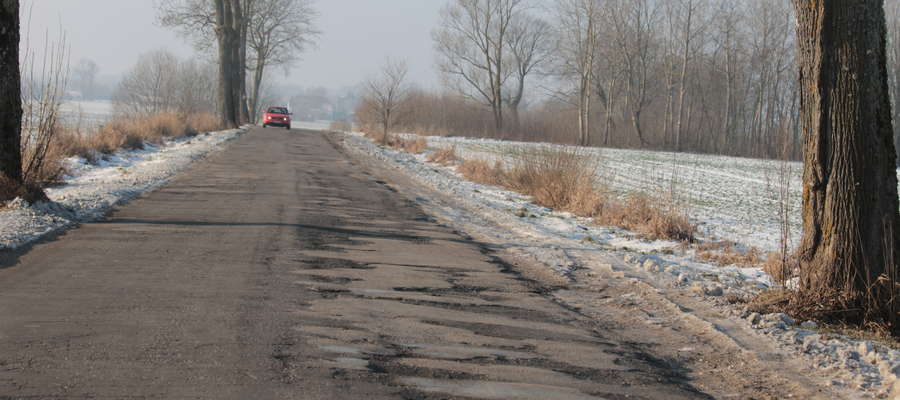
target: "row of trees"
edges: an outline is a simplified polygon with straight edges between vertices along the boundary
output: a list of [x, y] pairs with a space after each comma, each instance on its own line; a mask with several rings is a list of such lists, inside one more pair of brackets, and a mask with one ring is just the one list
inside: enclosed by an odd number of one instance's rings
[[310, 0], [158, 0], [157, 5], [160, 24], [177, 30], [182, 36], [189, 38], [197, 49], [204, 52], [216, 52], [218, 63], [218, 108], [224, 126], [236, 126], [243, 122], [256, 121], [266, 75], [274, 67], [288, 68], [296, 62], [305, 48], [312, 44], [318, 34], [314, 22], [317, 15]]
[[176, 112], [184, 115], [200, 113], [216, 113], [218, 104], [216, 95], [218, 86], [216, 78], [216, 68], [214, 64], [200, 62], [194, 59], [180, 60], [170, 52], [159, 50], [142, 55], [134, 67], [123, 76], [113, 95], [114, 110], [117, 115], [146, 116], [167, 112]]
[[[555, 0], [552, 4], [523, 0], [450, 0], [441, 12], [441, 23], [433, 32], [439, 70], [448, 93], [434, 93], [426, 103], [467, 101], [489, 112], [493, 123], [474, 132], [456, 132], [473, 135], [559, 141], [561, 135], [569, 143], [712, 153], [769, 158], [800, 158], [799, 99], [794, 7], [784, 0]], [[900, 39], [900, 4], [894, 1], [887, 7], [890, 83], [892, 98], [900, 98]], [[423, 130], [454, 131], [459, 120], [449, 121], [447, 126], [427, 126], [434, 122], [409, 119], [405, 123]], [[440, 112], [450, 106], [447, 102], [433, 110], [413, 112], [421, 116]], [[546, 121], [547, 116], [566, 115], [558, 121]], [[521, 124], [521, 120], [538, 121], [538, 126]], [[479, 119], [484, 115], [476, 109], [470, 119]], [[893, 136], [900, 142], [900, 127]]]
[[[892, 105], [900, 101], [900, 34], [896, 1], [886, 8], [882, 0], [792, 0], [793, 7], [780, 0], [557, 0], [552, 11], [557, 23], [552, 30], [535, 21], [535, 13], [524, 0], [450, 0], [442, 12], [442, 23], [433, 36], [441, 59], [440, 69], [455, 96], [421, 95], [404, 84], [405, 66], [390, 62], [368, 84], [368, 94], [359, 114], [369, 123], [376, 122], [386, 136], [399, 115], [407, 116], [407, 127], [426, 120], [459, 123], [460, 115], [446, 120], [440, 114], [466, 111], [458, 99], [473, 101], [493, 119], [493, 135], [517, 128], [517, 112], [528, 73], [542, 69], [556, 84], [551, 90], [555, 99], [577, 111], [573, 142], [583, 145], [616, 143], [676, 150], [712, 151], [753, 156], [801, 156], [803, 160], [803, 235], [795, 256], [800, 285], [785, 306], [798, 316], [879, 325], [894, 335], [900, 335], [900, 261], [900, 209], [898, 205], [896, 144], [898, 137]], [[513, 128], [505, 127], [507, 109], [512, 115]], [[523, 37], [528, 38], [525, 52], [517, 52]], [[476, 109], [470, 115], [485, 116]], [[444, 132], [467, 135], [472, 132]]]

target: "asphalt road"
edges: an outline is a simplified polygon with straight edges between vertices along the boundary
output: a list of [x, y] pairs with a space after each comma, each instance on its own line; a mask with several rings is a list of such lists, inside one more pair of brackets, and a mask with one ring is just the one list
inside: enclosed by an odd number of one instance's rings
[[707, 398], [651, 354], [607, 337], [598, 323], [549, 299], [547, 285], [523, 277], [480, 245], [436, 223], [417, 206], [336, 149], [321, 132], [257, 128], [156, 191], [115, 210], [106, 220], [87, 224], [25, 250], [0, 256], [0, 399], [98, 399], [141, 398], [182, 399], [470, 399]]

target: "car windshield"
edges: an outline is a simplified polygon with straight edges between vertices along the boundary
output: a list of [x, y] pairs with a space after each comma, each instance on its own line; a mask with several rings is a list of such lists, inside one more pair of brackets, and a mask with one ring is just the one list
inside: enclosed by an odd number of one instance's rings
[[288, 114], [288, 110], [286, 108], [280, 107], [273, 107], [268, 109], [268, 113], [281, 114]]

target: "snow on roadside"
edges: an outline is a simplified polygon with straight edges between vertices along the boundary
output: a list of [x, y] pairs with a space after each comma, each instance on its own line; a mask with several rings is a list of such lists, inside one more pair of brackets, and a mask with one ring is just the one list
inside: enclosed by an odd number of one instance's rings
[[[657, 288], [674, 290], [694, 296], [743, 328], [769, 340], [785, 351], [798, 357], [805, 357], [809, 365], [829, 377], [831, 384], [860, 392], [863, 398], [900, 396], [900, 352], [875, 342], [852, 340], [841, 336], [822, 333], [810, 322], [795, 321], [783, 314], [758, 315], [731, 304], [728, 298], [748, 298], [771, 285], [769, 277], [758, 268], [721, 267], [695, 260], [692, 251], [681, 251], [674, 242], [641, 240], [621, 229], [592, 225], [589, 220], [566, 213], [556, 212], [530, 203], [528, 198], [519, 194], [466, 181], [451, 167], [444, 167], [428, 163], [425, 155], [412, 155], [377, 146], [359, 134], [345, 135], [344, 145], [348, 150], [379, 160], [400, 169], [421, 183], [458, 200], [468, 210], [475, 210], [476, 215], [465, 215], [467, 211], [444, 208], [436, 210], [443, 217], [470, 227], [472, 220], [484, 219], [495, 225], [488, 234], [522, 251], [562, 275], [571, 278], [578, 269], [587, 269], [626, 279], [637, 280]], [[610, 256], [625, 263], [609, 263]], [[719, 326], [712, 321], [705, 321], [712, 326]], [[694, 313], [691, 317], [705, 318]], [[679, 304], [673, 296], [670, 301]]]
[[8, 203], [5, 209], [0, 210], [0, 250], [20, 247], [43, 236], [79, 223], [100, 218], [113, 206], [137, 197], [144, 192], [155, 188], [164, 183], [195, 160], [203, 157], [220, 148], [222, 144], [237, 137], [245, 129], [235, 129], [199, 135], [195, 137], [167, 140], [161, 145], [147, 145], [143, 150], [121, 151], [100, 160], [97, 165], [92, 165], [78, 157], [65, 160], [68, 174], [63, 185], [46, 189], [46, 193], [53, 202], [30, 205], [18, 199]]

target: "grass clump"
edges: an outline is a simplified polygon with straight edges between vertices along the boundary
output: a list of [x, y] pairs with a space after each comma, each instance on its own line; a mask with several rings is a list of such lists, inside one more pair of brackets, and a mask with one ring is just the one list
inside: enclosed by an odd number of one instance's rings
[[[536, 204], [585, 217], [593, 218], [598, 224], [624, 227], [652, 240], [661, 239], [694, 242], [697, 228], [680, 209], [644, 194], [631, 195], [623, 200], [613, 197], [607, 187], [596, 175], [599, 160], [578, 149], [539, 149], [514, 153], [511, 167], [505, 168], [499, 161], [492, 164], [485, 160], [464, 160], [457, 169], [466, 179], [477, 183], [501, 187], [530, 196]], [[436, 153], [435, 159], [441, 159]]]
[[[116, 119], [94, 130], [87, 131], [79, 127], [66, 127], [60, 124], [54, 125], [52, 139], [42, 155], [43, 159], [40, 168], [33, 172], [30, 181], [40, 187], [44, 187], [60, 183], [65, 172], [63, 160], [72, 157], [79, 157], [94, 165], [104, 156], [112, 154], [119, 150], [137, 150], [145, 148], [146, 143], [162, 143], [164, 138], [181, 138], [194, 136], [201, 132], [216, 131], [220, 126], [217, 118], [210, 114], [194, 114], [187, 116], [176, 113], [162, 113], [145, 117]], [[30, 157], [26, 148], [26, 160]]]
[[741, 267], [753, 267], [758, 266], [762, 263], [764, 259], [758, 249], [754, 247], [743, 247], [734, 242], [728, 241], [712, 241], [699, 244], [696, 251], [695, 256], [698, 260], [715, 264], [721, 266], [735, 265]]
[[513, 165], [505, 174], [505, 181], [510, 189], [532, 196], [535, 202], [546, 207], [575, 213], [583, 216], [592, 217], [602, 212], [604, 203], [603, 189], [595, 177], [596, 165], [594, 159], [581, 151], [572, 149], [556, 150], [542, 149], [522, 153], [518, 155]]
[[430, 162], [436, 163], [442, 165], [447, 165], [461, 161], [460, 157], [457, 155], [455, 146], [449, 146], [436, 150], [433, 154], [428, 155], [427, 160]]
[[424, 151], [427, 147], [427, 141], [424, 137], [410, 138], [408, 139], [400, 137], [396, 137], [391, 140], [389, 144], [393, 147], [404, 152], [412, 154], [418, 154]]
[[467, 180], [484, 185], [495, 186], [504, 186], [505, 182], [504, 180], [505, 174], [502, 164], [498, 161], [493, 164], [486, 160], [479, 159], [463, 160], [456, 170]]
[[622, 202], [611, 203], [602, 213], [595, 218], [599, 224], [623, 227], [637, 233], [650, 240], [673, 240], [687, 242], [695, 242], [697, 230], [695, 225], [691, 223], [685, 212], [676, 205], [664, 202], [660, 199], [644, 193], [637, 193], [629, 196]]

